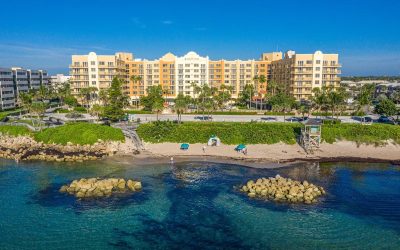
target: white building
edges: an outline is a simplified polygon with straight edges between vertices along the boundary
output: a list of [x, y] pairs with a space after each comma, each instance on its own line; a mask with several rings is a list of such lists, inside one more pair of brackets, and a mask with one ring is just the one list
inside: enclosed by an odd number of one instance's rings
[[50, 85], [52, 89], [57, 90], [64, 84], [67, 82], [68, 82], [71, 77], [72, 76], [66, 76], [63, 74], [56, 74], [58, 75], [50, 76], [49, 83], [49, 87]]
[[177, 83], [177, 94], [182, 93], [185, 95], [189, 95], [194, 97], [193, 88], [192, 84], [194, 83], [200, 86], [204, 84], [208, 84], [208, 73], [209, 57], [202, 57], [192, 51], [181, 57], [176, 57], [176, 70], [175, 74], [177, 77], [176, 81]]

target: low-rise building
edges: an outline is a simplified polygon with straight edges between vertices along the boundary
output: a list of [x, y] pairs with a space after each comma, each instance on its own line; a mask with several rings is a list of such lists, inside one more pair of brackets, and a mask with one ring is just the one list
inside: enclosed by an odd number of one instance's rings
[[10, 109], [15, 107], [14, 84], [13, 75], [13, 71], [10, 69], [4, 68], [0, 68], [0, 110]]
[[18, 67], [14, 67], [12, 68], [0, 68], [0, 110], [10, 109], [15, 108], [18, 104], [18, 100], [20, 93], [27, 93], [31, 90], [35, 90], [39, 89], [41, 85], [47, 87], [49, 78], [46, 70], [35, 70], [25, 69]]

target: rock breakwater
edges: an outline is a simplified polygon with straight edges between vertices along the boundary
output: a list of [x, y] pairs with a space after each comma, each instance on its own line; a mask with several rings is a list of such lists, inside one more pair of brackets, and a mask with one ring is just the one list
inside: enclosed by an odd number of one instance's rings
[[[0, 158], [12, 159], [17, 161], [24, 160], [38, 160], [64, 162], [80, 162], [90, 160], [94, 160], [113, 155], [121, 151], [120, 149], [121, 143], [117, 142], [104, 142], [100, 140], [92, 145], [73, 145], [71, 142], [66, 145], [54, 144], [46, 144], [36, 141], [32, 138], [27, 136], [20, 136], [16, 137], [5, 135], [0, 135]], [[131, 150], [132, 154], [136, 151]]]
[[274, 201], [279, 202], [298, 203], [302, 203], [309, 204], [317, 202], [317, 198], [321, 196], [326, 194], [325, 190], [321, 187], [315, 185], [306, 181], [301, 182], [288, 178], [284, 178], [278, 175], [274, 177], [264, 178], [260, 178], [256, 180], [249, 180], [246, 184], [241, 187], [240, 191], [247, 193], [248, 196], [252, 198], [256, 197], [260, 198]]
[[61, 187], [59, 191], [63, 193], [67, 193], [73, 195], [77, 198], [93, 198], [108, 197], [115, 193], [137, 192], [141, 190], [142, 186], [141, 182], [128, 179], [129, 180], [114, 178], [103, 179], [95, 178], [91, 178], [87, 179], [83, 178], [81, 179], [72, 181], [69, 185], [65, 185]]

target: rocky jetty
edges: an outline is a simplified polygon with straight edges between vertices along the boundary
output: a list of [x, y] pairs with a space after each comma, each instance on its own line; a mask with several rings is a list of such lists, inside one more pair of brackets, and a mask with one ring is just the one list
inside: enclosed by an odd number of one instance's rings
[[256, 180], [249, 180], [246, 184], [241, 187], [240, 191], [247, 193], [248, 196], [252, 198], [255, 197], [274, 201], [279, 202], [298, 203], [302, 203], [309, 204], [317, 202], [317, 198], [326, 193], [323, 187], [319, 187], [306, 181], [301, 182], [293, 180], [276, 175], [276, 177], [260, 178]]
[[95, 178], [91, 178], [87, 179], [84, 178], [74, 181], [68, 185], [63, 185], [59, 191], [63, 193], [67, 193], [73, 195], [77, 198], [93, 198], [108, 197], [115, 193], [137, 192], [141, 190], [142, 186], [141, 182], [128, 179], [129, 180], [114, 178], [103, 179]]
[[[119, 153], [123, 151], [123, 144], [119, 142], [105, 142], [100, 140], [92, 145], [75, 145], [69, 142], [67, 145], [53, 144], [46, 144], [36, 141], [32, 138], [27, 136], [20, 136], [16, 137], [5, 135], [0, 135], [0, 158], [13, 159], [17, 161], [24, 160], [38, 160], [64, 162], [80, 162], [90, 160], [94, 160]], [[134, 149], [129, 148], [131, 154], [135, 153]]]

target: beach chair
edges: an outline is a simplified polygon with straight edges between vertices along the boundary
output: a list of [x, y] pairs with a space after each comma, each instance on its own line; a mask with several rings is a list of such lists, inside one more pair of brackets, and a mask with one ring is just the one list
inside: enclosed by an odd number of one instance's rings
[[183, 150], [188, 150], [189, 148], [189, 144], [185, 143], [181, 144], [181, 145], [180, 149]]
[[243, 151], [246, 147], [244, 144], [240, 144], [236, 146], [235, 150], [239, 152]]

